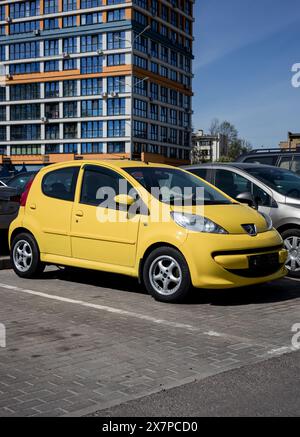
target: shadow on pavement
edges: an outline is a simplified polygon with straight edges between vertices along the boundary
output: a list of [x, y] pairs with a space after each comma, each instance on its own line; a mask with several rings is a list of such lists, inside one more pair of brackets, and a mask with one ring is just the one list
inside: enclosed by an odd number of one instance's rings
[[[238, 306], [254, 304], [260, 304], [282, 302], [300, 298], [300, 282], [285, 279], [260, 285], [256, 285], [252, 287], [247, 287], [228, 290], [208, 290], [192, 289], [190, 294], [183, 305], [200, 305], [225, 306]], [[58, 279], [75, 283], [89, 285], [106, 288], [118, 291], [140, 294], [145, 294], [146, 292], [143, 286], [136, 279], [125, 276], [81, 269], [69, 268], [58, 269], [46, 271], [40, 278], [45, 280]]]

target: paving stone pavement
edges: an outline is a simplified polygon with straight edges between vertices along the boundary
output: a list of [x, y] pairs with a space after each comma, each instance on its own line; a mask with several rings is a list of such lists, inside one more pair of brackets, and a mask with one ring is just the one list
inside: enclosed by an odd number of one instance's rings
[[[22, 280], [9, 271], [0, 271], [0, 322], [6, 326], [6, 348], [0, 348], [0, 416], [43, 416], [82, 415], [171, 387], [210, 376], [221, 372], [268, 359], [279, 354], [291, 351], [292, 325], [300, 322], [300, 282], [292, 281], [287, 279], [257, 287], [227, 291], [204, 291], [194, 290], [188, 302], [178, 305], [157, 303], [152, 298], [140, 291], [140, 287], [135, 280], [118, 276], [84, 271], [66, 272], [50, 268], [39, 280]], [[43, 293], [38, 295], [31, 292]]]

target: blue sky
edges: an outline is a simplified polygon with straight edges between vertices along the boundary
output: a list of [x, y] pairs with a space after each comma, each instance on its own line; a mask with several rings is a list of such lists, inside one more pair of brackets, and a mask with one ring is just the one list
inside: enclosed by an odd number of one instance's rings
[[293, 74], [291, 70], [293, 64], [300, 63], [300, 0], [195, 0], [195, 27], [194, 94], [193, 106], [194, 112], [193, 127], [208, 129], [213, 118], [226, 119], [236, 126], [241, 136], [250, 141], [254, 147], [278, 147], [279, 141], [287, 139], [287, 131], [300, 132], [300, 88], [292, 88], [291, 81]]

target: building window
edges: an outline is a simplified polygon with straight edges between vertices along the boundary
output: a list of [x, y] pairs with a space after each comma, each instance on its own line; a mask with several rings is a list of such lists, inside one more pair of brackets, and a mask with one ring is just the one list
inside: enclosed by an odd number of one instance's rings
[[107, 145], [107, 149], [108, 153], [125, 153], [125, 142], [109, 142]]
[[60, 145], [58, 144], [46, 144], [45, 147], [45, 154], [61, 153], [60, 152]]
[[72, 97], [77, 96], [78, 90], [77, 85], [77, 81], [75, 80], [68, 80], [63, 82], [63, 96], [66, 97]]
[[52, 60], [44, 62], [44, 71], [46, 72], [55, 71], [59, 71], [59, 61], [55, 60]]
[[110, 22], [124, 20], [126, 19], [125, 14], [125, 10], [124, 8], [122, 9], [116, 9], [112, 11], [108, 11], [107, 16], [107, 21]]
[[102, 72], [103, 59], [102, 56], [95, 56], [91, 57], [87, 57], [81, 58], [81, 74], [85, 74]]
[[126, 99], [124, 98], [116, 98], [112, 99], [108, 99], [107, 102], [107, 115], [125, 115], [125, 113], [126, 107], [125, 109]]
[[63, 128], [64, 139], [68, 139], [77, 138], [77, 123], [64, 123]]
[[73, 118], [77, 117], [77, 102], [75, 101], [71, 101], [73, 102], [64, 102], [63, 107], [63, 114], [64, 118]]
[[109, 66], [124, 65], [125, 63], [125, 54], [114, 54], [112, 55], [108, 55], [107, 58], [107, 65]]
[[67, 143], [63, 144], [63, 153], [73, 154], [77, 154], [78, 150], [78, 144], [70, 143]]
[[87, 25], [98, 24], [103, 23], [103, 16], [101, 12], [97, 12], [99, 13], [82, 14], [81, 17], [81, 25]]
[[11, 155], [37, 155], [41, 154], [41, 146], [39, 145], [27, 145], [25, 146], [11, 146]]
[[44, 0], [44, 14], [50, 14], [57, 13], [58, 11], [58, 0]]
[[89, 52], [97, 51], [102, 49], [102, 34], [98, 34], [96, 35], [92, 35], [82, 36], [81, 39], [81, 51], [82, 53]]
[[[40, 104], [23, 104], [19, 105], [12, 105], [10, 108], [10, 119], [13, 120], [39, 120], [40, 118]], [[5, 109], [5, 105], [4, 107], [0, 107]]]
[[75, 37], [70, 37], [68, 38], [64, 38], [63, 41], [63, 52], [70, 54], [76, 53], [77, 51], [77, 38]]
[[44, 56], [49, 56], [58, 55], [59, 49], [58, 39], [54, 39], [56, 40], [45, 40], [44, 43]]
[[102, 116], [103, 112], [103, 101], [98, 99], [99, 100], [83, 100], [81, 103], [81, 117], [93, 117]]
[[40, 125], [32, 124], [25, 124], [23, 125], [14, 125], [13, 129], [11, 131], [11, 140], [15, 140], [24, 141], [29, 140], [40, 139]]
[[45, 138], [48, 139], [59, 139], [59, 124], [47, 124], [45, 127]]
[[108, 122], [108, 137], [123, 137], [126, 135], [125, 130], [125, 120], [114, 120]]
[[108, 93], [116, 92], [117, 93], [124, 93], [125, 91], [125, 83], [126, 79], [125, 76], [119, 76], [115, 77], [108, 77], [107, 81], [108, 81], [107, 85], [108, 89]]
[[103, 144], [101, 143], [82, 143], [81, 146], [81, 153], [84, 154], [99, 153], [103, 153]]
[[81, 127], [82, 138], [102, 138], [103, 136], [103, 122], [101, 121], [91, 121], [87, 122], [82, 122]]
[[[38, 83], [32, 83], [28, 84], [24, 84], [11, 86], [9, 87], [10, 91], [10, 99], [11, 101], [24, 100], [39, 99], [40, 97], [40, 84]], [[1, 89], [5, 91], [5, 88], [1, 88]]]
[[81, 95], [84, 96], [95, 95], [99, 95], [102, 93], [103, 89], [103, 82], [101, 78], [94, 78], [92, 79], [85, 79], [81, 80]]
[[46, 98], [50, 98], [59, 97], [59, 82], [55, 81], [57, 82], [46, 82], [45, 85], [45, 96]]
[[125, 32], [109, 32], [107, 35], [107, 47], [109, 50], [114, 49], [118, 49], [125, 48]]

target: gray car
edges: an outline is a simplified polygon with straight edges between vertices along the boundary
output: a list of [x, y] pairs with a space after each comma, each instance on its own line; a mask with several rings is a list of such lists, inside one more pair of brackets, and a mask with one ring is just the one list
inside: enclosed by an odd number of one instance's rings
[[25, 189], [27, 184], [34, 176], [38, 172], [31, 172], [21, 173], [11, 178], [5, 182], [7, 186], [0, 186], [0, 230], [8, 230], [10, 224], [14, 219], [17, 215], [19, 210], [20, 204], [20, 199], [21, 195]]
[[266, 165], [257, 164], [235, 163], [226, 164], [218, 163], [213, 164], [208, 164], [189, 166], [185, 166], [184, 168], [213, 184], [233, 198], [258, 208], [258, 210], [269, 215], [272, 219], [274, 226], [282, 236], [285, 246], [289, 252], [289, 256], [287, 262], [287, 266], [291, 276], [300, 277], [300, 176], [290, 171]]

